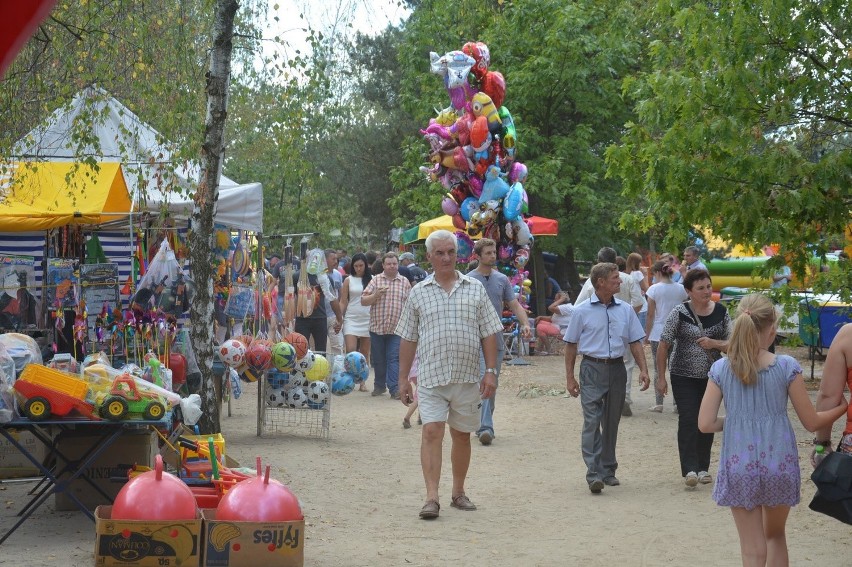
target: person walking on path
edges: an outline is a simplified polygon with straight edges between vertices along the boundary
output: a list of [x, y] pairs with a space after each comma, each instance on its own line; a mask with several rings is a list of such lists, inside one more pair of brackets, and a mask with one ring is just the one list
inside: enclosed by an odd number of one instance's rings
[[[816, 403], [816, 411], [824, 411], [836, 407], [843, 398], [844, 387], [848, 386], [852, 393], [852, 324], [845, 324], [837, 333], [828, 351]], [[832, 440], [832, 425], [828, 424], [817, 429], [813, 446], [822, 445], [827, 453], [833, 451]], [[839, 449], [847, 451], [852, 447], [852, 407], [847, 412], [847, 418]], [[811, 457], [812, 464], [816, 466], [813, 451]]]
[[[421, 463], [426, 489], [426, 500], [419, 514], [422, 519], [437, 519], [440, 509], [439, 486], [442, 461], [442, 447], [446, 426], [450, 428], [452, 476], [451, 506], [464, 511], [477, 510], [464, 491], [471, 455], [471, 434], [479, 430], [482, 400], [493, 396], [497, 382], [496, 360], [498, 335], [504, 329], [484, 287], [480, 282], [455, 270], [458, 243], [454, 234], [444, 229], [431, 233], [426, 241], [427, 256], [435, 272], [413, 289], [400, 317], [395, 331], [401, 338], [399, 376], [400, 398], [405, 407], [412, 403], [411, 387], [407, 379], [416, 353], [418, 360], [418, 392], [420, 416], [423, 423], [421, 442]], [[483, 375], [478, 371], [481, 351], [487, 366]]]
[[[621, 283], [615, 297], [631, 305], [638, 315], [645, 303], [640, 286], [626, 273], [622, 271], [620, 275]], [[626, 401], [622, 409], [622, 415], [627, 417], [632, 416], [631, 404], [632, 400], [630, 392], [632, 388], [632, 379], [633, 369], [637, 366], [631, 350], [625, 347], [625, 365], [627, 374], [626, 395]], [[602, 247], [597, 254], [597, 263], [605, 262], [617, 264], [617, 255], [615, 250], [609, 247]], [[590, 298], [593, 292], [592, 278], [588, 278], [574, 303], [575, 306]], [[644, 349], [641, 356], [644, 360]]]
[[686, 274], [691, 270], [700, 269], [708, 271], [706, 265], [701, 261], [699, 249], [695, 246], [689, 246], [684, 249], [683, 256], [683, 262], [679, 268], [682, 278], [685, 278]]
[[712, 301], [712, 283], [710, 275], [706, 270], [695, 269], [688, 272], [684, 279], [684, 287], [690, 299], [676, 306], [671, 312], [665, 323], [656, 354], [656, 362], [659, 373], [656, 384], [656, 391], [663, 395], [668, 393], [666, 370], [670, 362], [671, 386], [678, 410], [678, 424], [677, 441], [682, 475], [688, 487], [695, 487], [698, 483], [707, 484], [713, 482], [709, 471], [713, 434], [700, 432], [698, 426], [698, 411], [708, 383], [708, 372], [712, 364], [726, 352], [730, 330], [730, 318], [726, 309], [722, 304]]
[[[342, 319], [336, 317], [330, 303], [331, 298], [325, 295], [325, 309], [327, 316], [327, 346], [326, 353], [329, 355], [338, 355], [344, 353], [344, 338], [341, 330], [343, 323]], [[337, 254], [335, 250], [327, 249], [325, 253], [327, 268], [327, 273], [331, 284], [331, 288], [335, 298], [339, 299], [343, 279], [337, 268]], [[343, 312], [341, 309], [341, 316]]]
[[[531, 331], [527, 314], [517, 298], [512, 285], [507, 276], [495, 269], [497, 262], [497, 248], [495, 240], [483, 238], [475, 243], [474, 250], [479, 259], [477, 268], [467, 273], [467, 277], [471, 277], [483, 284], [498, 317], [502, 317], [504, 303], [508, 306], [517, 319], [520, 336], [525, 339], [530, 339]], [[483, 399], [482, 406], [481, 425], [477, 432], [477, 436], [481, 444], [486, 446], [490, 445], [495, 436], [493, 418], [496, 402], [496, 387], [494, 394], [488, 398]], [[501, 370], [505, 347], [504, 341], [500, 337], [497, 341], [498, 350], [495, 370], [499, 376]], [[480, 358], [480, 371], [483, 375], [487, 367], [483, 354]]]
[[[618, 465], [615, 453], [619, 425], [624, 403], [627, 376], [623, 358], [626, 343], [639, 364], [641, 391], [649, 388], [649, 378], [642, 345], [644, 334], [634, 308], [614, 297], [622, 282], [617, 266], [611, 263], [599, 263], [592, 268], [590, 275], [594, 291], [589, 300], [576, 305], [564, 337], [566, 342], [565, 357], [567, 391], [573, 397], [581, 397], [584, 421], [581, 439], [582, 454], [587, 467], [586, 479], [592, 494], [600, 494], [604, 485], [616, 486], [621, 483], [615, 475]], [[578, 352], [583, 355], [579, 383], [575, 378], [575, 363]]]
[[[689, 298], [682, 284], [672, 281], [673, 272], [670, 263], [659, 259], [652, 267], [653, 276], [656, 282], [649, 287], [646, 293], [646, 297], [648, 304], [647, 318], [645, 327], [646, 341], [650, 342], [655, 375], [655, 383], [660, 378], [659, 370], [656, 360], [657, 352], [664, 325], [670, 313], [675, 307]], [[655, 389], [656, 402], [655, 406], [651, 407], [651, 411], [662, 413], [664, 395]], [[674, 408], [676, 412], [676, 404]]]
[[[787, 413], [788, 397], [806, 430], [815, 431], [828, 427], [847, 410], [847, 404], [841, 393], [829, 410], [817, 412], [811, 403], [798, 362], [790, 356], [773, 354], [767, 349], [774, 343], [777, 326], [777, 316], [771, 300], [762, 294], [748, 294], [740, 301], [726, 357], [715, 362], [709, 370], [710, 380], [703, 398], [698, 417], [698, 427], [705, 433], [723, 432], [723, 439], [719, 467], [713, 498], [718, 505], [730, 507], [739, 536], [743, 566], [785, 566], [789, 564], [785, 527], [790, 508], [799, 503], [801, 482], [797, 441]], [[724, 398], [726, 417], [717, 416]]]
[[370, 308], [370, 336], [374, 375], [374, 383], [373, 396], [381, 396], [388, 390], [392, 399], [399, 399], [398, 384], [400, 337], [394, 333], [405, 303], [411, 290], [409, 280], [398, 273], [399, 262], [395, 252], [387, 252], [382, 259], [382, 273], [374, 276], [361, 296], [361, 304]]
[[[358, 351], [364, 355], [366, 360], [370, 362], [370, 335], [369, 331], [370, 319], [370, 307], [362, 305], [361, 300], [362, 293], [372, 279], [372, 275], [366, 257], [363, 253], [356, 253], [348, 265], [349, 274], [343, 282], [340, 296], [341, 308], [344, 317], [342, 333], [343, 333], [346, 352]], [[359, 391], [367, 391], [366, 383], [362, 382], [359, 386]]]

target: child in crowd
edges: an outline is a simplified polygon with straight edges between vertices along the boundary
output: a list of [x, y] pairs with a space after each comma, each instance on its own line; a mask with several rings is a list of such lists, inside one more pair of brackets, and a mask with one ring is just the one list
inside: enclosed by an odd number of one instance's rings
[[536, 317], [535, 324], [537, 343], [537, 354], [546, 355], [553, 351], [553, 345], [550, 341], [553, 339], [561, 340], [569, 323], [574, 306], [570, 301], [570, 295], [564, 291], [558, 292], [554, 301], [547, 309], [553, 315]]
[[[785, 566], [789, 564], [785, 527], [790, 508], [800, 501], [800, 484], [799, 455], [795, 437], [787, 412], [788, 397], [806, 430], [813, 431], [828, 426], [846, 412], [847, 402], [841, 397], [840, 404], [831, 410], [818, 412], [814, 409], [804, 384], [801, 367], [793, 357], [770, 353], [768, 347], [774, 343], [777, 325], [777, 316], [772, 302], [763, 294], [748, 294], [739, 304], [728, 348], [728, 357], [715, 361], [709, 372], [709, 382], [699, 411], [698, 428], [706, 433], [723, 431], [723, 441], [717, 478], [712, 496], [718, 505], [730, 507], [740, 539], [743, 566], [762, 565]], [[717, 416], [724, 396], [727, 417]]]
[[[417, 410], [419, 404], [418, 401], [417, 385], [418, 363], [418, 357], [415, 355], [408, 377], [408, 379], [412, 386], [413, 403], [409, 404], [405, 417], [403, 419], [403, 427], [407, 429], [411, 428], [410, 418], [411, 418], [415, 410]], [[422, 424], [422, 420], [418, 417], [418, 424]]]

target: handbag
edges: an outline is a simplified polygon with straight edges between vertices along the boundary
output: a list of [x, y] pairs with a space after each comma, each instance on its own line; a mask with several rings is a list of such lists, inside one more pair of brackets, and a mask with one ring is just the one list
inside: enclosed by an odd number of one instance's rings
[[813, 510], [827, 515], [852, 526], [852, 455], [843, 452], [835, 451], [827, 455], [819, 464], [810, 476], [817, 488], [817, 492], [808, 507]]
[[[701, 331], [702, 335], [706, 336], [704, 327], [696, 313], [693, 310], [691, 306], [691, 300], [684, 302], [684, 305], [699, 329]], [[701, 348], [709, 360], [711, 365], [721, 358], [721, 352], [715, 349], [710, 349], [717, 353], [716, 357], [710, 354], [709, 350]]]

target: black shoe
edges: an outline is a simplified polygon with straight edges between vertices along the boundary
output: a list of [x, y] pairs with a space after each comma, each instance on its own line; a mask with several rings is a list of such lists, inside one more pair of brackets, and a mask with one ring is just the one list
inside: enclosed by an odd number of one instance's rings
[[376, 397], [381, 396], [388, 390], [384, 389], [380, 389], [382, 390], [373, 390], [371, 394], [371, 396]]
[[619, 486], [620, 482], [618, 478], [614, 476], [609, 476], [603, 479], [603, 483], [608, 486]]
[[605, 483], [601, 480], [595, 480], [589, 483], [589, 488], [592, 494], [600, 494], [602, 491]]
[[399, 392], [395, 392], [390, 394], [390, 398], [393, 400], [400, 400], [400, 396]]
[[631, 407], [629, 403], [625, 403], [622, 410], [621, 414], [622, 416], [629, 417], [633, 415]]
[[488, 431], [484, 431], [477, 436], [479, 440], [482, 445], [487, 446], [491, 445], [494, 435]]

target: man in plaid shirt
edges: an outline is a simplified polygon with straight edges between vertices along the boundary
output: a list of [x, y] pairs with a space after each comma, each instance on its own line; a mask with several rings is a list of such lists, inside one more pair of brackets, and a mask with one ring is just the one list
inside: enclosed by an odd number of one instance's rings
[[[480, 425], [482, 399], [491, 397], [496, 389], [497, 334], [502, 332], [502, 324], [482, 284], [456, 270], [457, 240], [450, 231], [442, 230], [432, 233], [426, 240], [427, 256], [434, 269], [434, 274], [414, 287], [403, 309], [395, 332], [403, 339], [400, 348], [399, 389], [401, 402], [407, 406], [412, 402], [410, 384], [407, 379], [415, 354], [418, 355], [418, 387], [419, 409], [423, 424], [421, 447], [421, 462], [426, 488], [426, 501], [420, 512], [421, 519], [438, 518], [440, 508], [438, 489], [442, 460], [442, 446], [445, 424], [449, 424], [452, 441], [451, 453], [453, 481], [451, 506], [466, 511], [476, 510], [475, 506], [465, 494], [464, 485], [471, 455], [471, 433], [476, 432]], [[484, 355], [486, 367], [483, 377], [480, 373], [479, 362], [480, 350]]]

